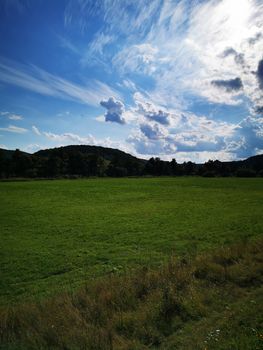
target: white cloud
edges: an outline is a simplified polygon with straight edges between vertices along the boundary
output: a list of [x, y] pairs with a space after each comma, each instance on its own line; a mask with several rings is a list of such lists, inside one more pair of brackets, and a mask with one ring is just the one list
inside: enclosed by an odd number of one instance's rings
[[94, 144], [94, 137], [91, 135], [85, 136], [87, 137], [82, 137], [76, 134], [70, 133], [57, 134], [49, 132], [45, 132], [44, 130], [43, 135], [45, 136], [49, 139], [53, 141], [61, 143], [62, 145], [75, 144]]
[[7, 117], [11, 120], [14, 120], [19, 121], [17, 120], [21, 120], [24, 118], [20, 115], [15, 114], [11, 114]]
[[82, 53], [80, 51], [69, 39], [59, 35], [57, 35], [61, 48], [62, 47], [69, 50], [73, 53], [79, 55]]
[[156, 140], [165, 139], [168, 135], [168, 130], [165, 128], [161, 126], [156, 123], [152, 124], [153, 123], [149, 123], [147, 124], [141, 124], [140, 126], [140, 130], [148, 139], [152, 140]]
[[23, 133], [27, 132], [28, 130], [24, 128], [19, 127], [12, 125], [7, 126], [9, 127], [4, 128], [0, 128], [0, 130], [9, 132], [22, 134]]
[[101, 66], [101, 67], [104, 66], [104, 68], [109, 70], [107, 59], [108, 59], [107, 55], [105, 53], [105, 48], [113, 43], [115, 39], [114, 35], [105, 34], [102, 32], [98, 32], [93, 39], [89, 44], [87, 49], [81, 54], [80, 64], [85, 67], [87, 65], [92, 65], [97, 64]]
[[[120, 141], [119, 146], [139, 155], [161, 155], [168, 158], [174, 156], [178, 159], [201, 161], [218, 158], [225, 160], [248, 156], [262, 149], [262, 122], [259, 116], [262, 112], [263, 90], [259, 63], [262, 59], [263, 35], [263, 2], [254, 0], [212, 0], [208, 1], [168, 0], [138, 0], [134, 2], [127, 0], [102, 0], [97, 2], [84, 0], [69, 0], [65, 12], [65, 26], [78, 24], [83, 32], [89, 29], [89, 24], [96, 20], [104, 23], [93, 36], [87, 48], [82, 52], [67, 38], [60, 37], [60, 45], [79, 55], [82, 65], [98, 63], [106, 68], [113, 65], [113, 70], [108, 69], [107, 73], [115, 72], [121, 88], [125, 87], [125, 92], [135, 92], [133, 106], [124, 106], [117, 91], [103, 83], [98, 81], [89, 82], [87, 85], [69, 81], [33, 66], [20, 65], [15, 62], [2, 59], [0, 63], [0, 81], [16, 85], [42, 94], [76, 101], [97, 106], [101, 101], [106, 110], [105, 116], [97, 116], [96, 121], [110, 121], [122, 124], [129, 123], [133, 130], [126, 143]], [[195, 102], [235, 105], [246, 103], [251, 111], [250, 116], [238, 123], [225, 122], [187, 112]], [[43, 135], [57, 144], [79, 143], [92, 144], [105, 144], [106, 140], [98, 140], [91, 135], [84, 137], [70, 133], [56, 134], [44, 131]], [[119, 144], [108, 139], [107, 144], [117, 146]], [[36, 134], [42, 131], [32, 129]]]
[[131, 143], [135, 149], [137, 153], [146, 156], [162, 156], [163, 159], [170, 159], [174, 157], [177, 159], [189, 160], [197, 162], [206, 161], [210, 159], [230, 160], [237, 159], [243, 159], [255, 154], [258, 154], [259, 150], [263, 149], [263, 118], [249, 116], [239, 123], [236, 124], [211, 120], [206, 117], [200, 117], [187, 113], [176, 116], [177, 120], [169, 126], [165, 126], [151, 122], [140, 124], [136, 131], [126, 140]]
[[136, 73], [140, 72], [146, 74], [153, 74], [156, 70], [156, 63], [155, 63], [158, 50], [157, 48], [148, 43], [137, 45], [133, 45], [127, 48], [125, 48], [116, 55], [113, 60], [113, 64], [118, 68], [120, 72], [130, 71]]
[[45, 148], [45, 147], [42, 146], [38, 144], [28, 144], [28, 145], [20, 149], [23, 151], [29, 153], [33, 153]]
[[[188, 162], [189, 161], [197, 163], [203, 163], [208, 161], [209, 160], [213, 160], [230, 161], [236, 160], [236, 158], [235, 154], [222, 151], [214, 152], [205, 151], [201, 152], [180, 152], [176, 153], [176, 159], [178, 163]], [[166, 160], [170, 160], [170, 158]]]
[[129, 0], [101, 0], [96, 2], [84, 0], [69, 0], [64, 15], [64, 20], [66, 27], [76, 23], [80, 28], [82, 32], [88, 30], [92, 19], [103, 20], [109, 32], [119, 33], [119, 35], [139, 36], [143, 36], [150, 27], [155, 14], [161, 4], [161, 0], [137, 0], [136, 3]]
[[97, 33], [95, 37], [91, 43], [89, 45], [88, 50], [89, 54], [103, 54], [104, 48], [107, 44], [108, 45], [114, 41], [115, 37], [112, 35], [104, 34], [102, 31], [101, 33]]
[[41, 135], [41, 133], [39, 129], [35, 126], [32, 126], [32, 129], [35, 134], [39, 136]]
[[[256, 82], [255, 71], [262, 54], [263, 36], [259, 35], [262, 30], [263, 16], [263, 4], [254, 0], [239, 0], [237, 5], [237, 0], [214, 0], [203, 2], [191, 2], [184, 0], [178, 2], [166, 1], [160, 7], [161, 11], [155, 15], [159, 19], [153, 23], [146, 36], [137, 43], [128, 45], [114, 56], [113, 63], [119, 68], [121, 73], [130, 73], [134, 72], [146, 74], [155, 80], [155, 88], [149, 92], [152, 101], [166, 106], [175, 107], [186, 100], [189, 94], [203, 98], [214, 103], [222, 103], [232, 105], [236, 105], [242, 102], [244, 96], [250, 99], [253, 103], [263, 98], [263, 93], [258, 90]], [[211, 81], [220, 80], [229, 81], [236, 78], [241, 79], [243, 84], [243, 90], [224, 89], [219, 91], [218, 86], [211, 84]], [[227, 49], [236, 54], [223, 55]]]
[[138, 90], [135, 83], [129, 79], [127, 79], [123, 80], [123, 86], [124, 86], [130, 90], [134, 92]]
[[30, 66], [19, 64], [16, 62], [10, 60], [2, 59], [0, 62], [0, 81], [17, 86], [45, 95], [57, 97], [69, 100], [73, 100], [87, 105], [98, 106], [101, 100], [110, 95], [115, 97], [119, 97], [119, 93], [101, 81], [95, 80], [91, 81], [85, 86], [74, 83], [60, 77], [51, 74], [35, 66]]
[[100, 115], [96, 117], [95, 118], [96, 121], [104, 123], [105, 121], [105, 116], [104, 115]]
[[117, 100], [113, 97], [111, 97], [107, 100], [102, 100], [100, 103], [101, 106], [105, 108], [106, 108], [107, 112], [105, 114], [105, 121], [108, 122], [113, 122], [121, 124], [125, 124], [125, 120], [123, 116], [123, 115], [125, 111], [124, 105], [121, 101]]
[[0, 115], [5, 117], [9, 119], [9, 120], [13, 120], [17, 121], [19, 120], [23, 120], [23, 117], [20, 115], [15, 114], [5, 111], [1, 112], [0, 111]]
[[123, 141], [117, 141], [110, 138], [99, 139], [93, 136], [94, 135], [81, 136], [77, 134], [69, 133], [55, 134], [55, 133], [43, 131], [42, 133], [48, 140], [52, 141], [55, 146], [78, 145], [94, 145], [99, 146], [119, 149], [123, 151], [131, 154], [136, 155], [135, 151], [131, 144]]
[[[79, 27], [82, 33], [89, 31], [89, 35], [95, 27], [91, 27], [91, 23], [103, 21], [104, 25], [98, 29], [93, 36], [88, 48], [82, 53], [82, 57], [80, 61], [82, 65], [99, 65], [107, 71], [111, 70], [108, 63], [111, 58], [111, 52], [107, 52], [107, 48], [112, 48], [112, 46], [119, 37], [124, 38], [125, 36], [125, 41], [132, 41], [132, 38], [143, 38], [151, 26], [156, 13], [160, 6], [162, 0], [136, 0], [136, 3], [129, 0], [102, 0], [95, 2], [84, 0], [69, 0], [65, 9], [64, 18], [65, 25], [68, 27], [72, 25]], [[146, 54], [143, 59], [147, 60]]]
[[256, 153], [258, 149], [263, 149], [263, 117], [259, 117], [249, 116], [239, 123], [233, 138], [233, 142], [235, 143], [235, 147], [233, 147], [233, 152], [240, 158], [245, 158], [252, 155]]
[[141, 100], [135, 100], [135, 104], [136, 103], [138, 107], [137, 112], [142, 115], [144, 116], [144, 118], [150, 120], [148, 121], [156, 122], [163, 125], [169, 125], [171, 122], [171, 118], [170, 113], [167, 112], [149, 102], [139, 101]]
[[[135, 94], [135, 100], [138, 107], [137, 111], [143, 116], [137, 120], [139, 124], [136, 131], [134, 131], [127, 141], [133, 145], [138, 154], [167, 157], [171, 158], [179, 153], [209, 152], [221, 154], [228, 154], [234, 150], [227, 149], [227, 145], [230, 141], [235, 139], [241, 126], [239, 125], [226, 122], [212, 120], [204, 116], [197, 116], [191, 113], [170, 110], [160, 111], [158, 107], [146, 101], [143, 101], [143, 97], [139, 94]], [[169, 122], [163, 122], [160, 118], [169, 118]]]

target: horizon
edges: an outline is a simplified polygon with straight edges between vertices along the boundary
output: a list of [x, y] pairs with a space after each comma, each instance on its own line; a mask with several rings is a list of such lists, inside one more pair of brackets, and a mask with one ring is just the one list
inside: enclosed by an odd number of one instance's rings
[[243, 159], [263, 153], [263, 3], [258, 0], [192, 0], [169, 1], [165, 0], [138, 0], [135, 7], [131, 0], [103, 0], [99, 2], [88, 0], [64, 0], [57, 2], [38, 0], [2, 0], [0, 4], [0, 91], [0, 148], [21, 150], [30, 153], [43, 149], [72, 145], [100, 146], [117, 149], [143, 159], [158, 157], [165, 161], [175, 158], [178, 163], [188, 161], [203, 163], [209, 160], [229, 161]]
[[178, 165], [179, 163], [179, 165], [184, 163], [191, 162], [197, 165], [202, 165], [209, 161], [230, 162], [241, 161], [245, 161], [251, 158], [263, 156], [263, 153], [261, 154], [252, 155], [252, 156], [246, 158], [238, 159], [230, 161], [221, 161], [218, 159], [209, 159], [205, 162], [199, 163], [192, 161], [185, 161], [179, 162], [174, 158], [173, 158], [169, 160], [162, 159], [161, 157], [151, 157], [147, 158], [139, 157], [133, 155], [127, 152], [120, 149], [96, 145], [80, 144], [69, 144], [67, 145], [60, 146], [49, 148], [43, 148], [33, 152], [28, 152], [18, 149], [9, 149], [1, 148], [0, 146], [0, 150], [7, 151], [15, 152], [17, 150], [21, 152], [21, 151], [30, 155], [34, 155], [36, 153], [40, 151], [47, 151], [55, 149], [62, 148], [78, 146], [96, 147], [100, 147], [108, 149], [115, 150], [123, 152], [128, 155], [136, 157], [139, 160], [148, 161], [152, 158], [159, 158], [160, 160], [165, 162], [175, 160]]

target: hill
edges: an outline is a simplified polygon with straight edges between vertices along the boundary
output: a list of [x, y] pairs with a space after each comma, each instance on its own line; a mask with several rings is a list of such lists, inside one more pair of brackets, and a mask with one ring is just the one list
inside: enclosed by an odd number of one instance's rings
[[[5, 159], [12, 159], [15, 152], [15, 150], [9, 150], [0, 148], [0, 157], [4, 158]], [[24, 155], [31, 156], [31, 154], [21, 151], [20, 152]]]
[[56, 148], [37, 151], [34, 155], [42, 157], [49, 157], [50, 155], [54, 155], [62, 157], [68, 154], [78, 152], [88, 155], [94, 155], [102, 157], [107, 160], [112, 161], [117, 158], [124, 160], [131, 160], [139, 162], [143, 164], [147, 161], [137, 158], [129, 154], [117, 149], [108, 148], [99, 146], [79, 145], [72, 145]]
[[251, 177], [263, 175], [263, 155], [259, 155], [251, 157], [245, 160], [226, 162], [214, 161], [210, 160], [203, 164], [196, 164], [192, 162], [186, 162], [182, 164], [178, 164], [174, 158], [172, 161], [164, 161], [159, 158], [151, 158], [147, 161], [136, 157], [117, 149], [107, 148], [99, 146], [79, 145], [72, 145], [63, 147], [41, 150], [32, 154], [27, 153], [17, 150], [13, 151], [0, 149], [0, 178], [7, 178], [17, 177], [34, 178], [74, 177], [105, 176], [117, 177], [150, 175], [155, 176], [171, 176], [196, 175], [208, 177], [219, 176], [228, 176]]

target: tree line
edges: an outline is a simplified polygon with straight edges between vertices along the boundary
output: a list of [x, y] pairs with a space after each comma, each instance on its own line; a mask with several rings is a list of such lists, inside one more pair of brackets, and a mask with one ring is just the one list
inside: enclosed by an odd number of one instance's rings
[[[51, 150], [41, 151], [31, 155], [27, 153], [22, 152], [18, 149], [14, 151], [10, 151], [0, 150], [0, 178], [31, 178], [88, 177], [92, 176], [101, 177], [150, 176], [190, 176], [192, 175], [208, 177], [221, 176], [235, 176], [246, 177], [263, 176], [263, 156], [252, 157], [245, 161], [233, 162], [223, 162], [210, 160], [203, 164], [197, 164], [190, 161], [178, 164], [174, 158], [170, 161], [164, 161], [157, 157], [152, 157], [148, 161], [137, 158], [120, 151], [101, 148], [92, 147], [97, 151], [93, 153], [85, 152], [85, 146], [70, 146]], [[101, 150], [107, 150], [106, 156]], [[256, 160], [251, 158], [257, 158]]]

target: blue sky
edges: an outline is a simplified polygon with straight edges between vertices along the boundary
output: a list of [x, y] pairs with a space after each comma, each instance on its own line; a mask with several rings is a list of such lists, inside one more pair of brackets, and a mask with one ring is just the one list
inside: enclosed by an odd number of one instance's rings
[[72, 144], [89, 144], [117, 148], [143, 158], [158, 156], [164, 159], [176, 158], [178, 162], [187, 161], [203, 162], [209, 159], [232, 160], [263, 153], [263, 2], [259, 0], [119, 0], [0, 0], [0, 147], [34, 152], [39, 149]]

